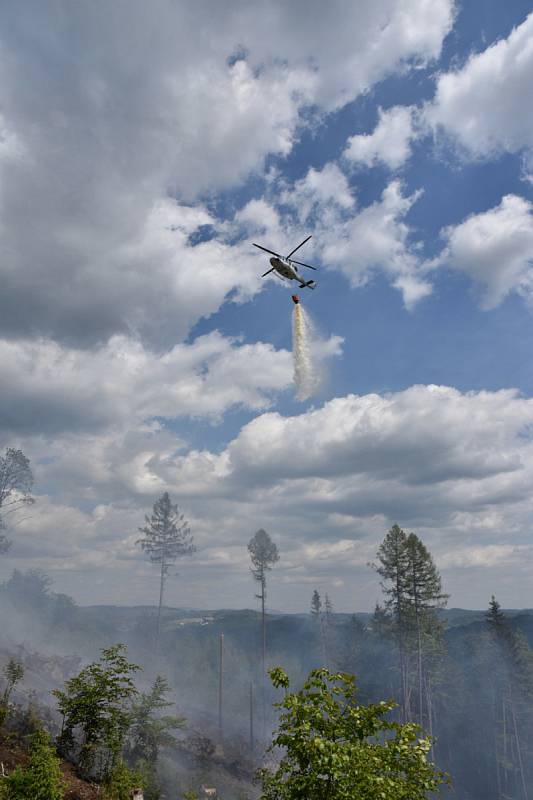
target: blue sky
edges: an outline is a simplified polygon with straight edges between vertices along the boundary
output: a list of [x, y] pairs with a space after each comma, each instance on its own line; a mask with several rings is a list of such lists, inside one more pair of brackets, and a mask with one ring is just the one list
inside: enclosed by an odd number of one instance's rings
[[[314, 588], [329, 593], [340, 610], [369, 610], [379, 598], [379, 584], [366, 565], [394, 521], [420, 535], [434, 555], [453, 605], [484, 607], [493, 592], [506, 606], [531, 606], [531, 498], [533, 398], [533, 115], [533, 22], [529, 3], [465, 3], [419, 0], [318, 3], [205, 4], [160, 0], [152, 4], [27, 4], [3, 9], [0, 39], [0, 229], [3, 287], [0, 303], [1, 445], [22, 447], [33, 461], [37, 504], [12, 530], [13, 547], [0, 563], [0, 576], [16, 568], [42, 568], [80, 602], [151, 603], [155, 576], [135, 545], [137, 527], [161, 492], [168, 491], [190, 519], [198, 550], [168, 587], [168, 602], [201, 607], [244, 607], [254, 602], [245, 545], [259, 526], [269, 530], [283, 556], [272, 577], [278, 609], [305, 610]], [[302, 299], [317, 329], [311, 351], [324, 382], [304, 404], [294, 397], [290, 287], [274, 277], [259, 279], [269, 263], [251, 244], [252, 240], [286, 253], [312, 233], [300, 258], [318, 266], [318, 289]]]

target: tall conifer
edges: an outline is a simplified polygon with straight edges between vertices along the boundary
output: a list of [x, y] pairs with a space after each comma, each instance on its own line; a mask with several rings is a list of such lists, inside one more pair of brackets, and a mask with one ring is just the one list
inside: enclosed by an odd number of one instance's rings
[[166, 492], [154, 503], [152, 516], [145, 516], [145, 525], [138, 529], [144, 536], [135, 543], [140, 545], [143, 551], [149, 554], [151, 562], [160, 566], [160, 587], [156, 634], [156, 653], [158, 649], [161, 624], [161, 614], [165, 583], [170, 567], [175, 564], [178, 557], [193, 553], [195, 549], [189, 525], [177, 505], [172, 504], [169, 494]]
[[411, 704], [410, 655], [416, 656], [416, 683], [418, 699], [418, 717], [422, 724], [424, 702], [422, 698], [426, 689], [428, 722], [431, 728], [431, 705], [429, 683], [424, 677], [424, 654], [437, 649], [434, 644], [441, 638], [441, 627], [434, 610], [445, 605], [448, 597], [442, 591], [441, 580], [430, 553], [419, 538], [413, 533], [408, 535], [395, 523], [376, 552], [378, 564], [373, 565], [382, 579], [381, 585], [385, 596], [384, 610], [379, 612], [390, 619], [392, 632], [397, 642], [400, 662], [402, 708], [405, 720], [411, 717]]
[[407, 590], [409, 559], [407, 547], [407, 537], [405, 533], [396, 523], [392, 527], [379, 547], [377, 553], [377, 564], [372, 565], [382, 579], [381, 587], [386, 599], [384, 606], [386, 612], [392, 619], [393, 623], [392, 630], [398, 648], [400, 664], [401, 698], [401, 708], [404, 722], [410, 717], [409, 704], [408, 672], [406, 642], [408, 630], [407, 623], [408, 606], [407, 595]]
[[[424, 637], [429, 641], [440, 638], [441, 627], [434, 613], [435, 609], [445, 606], [448, 598], [442, 591], [441, 579], [431, 555], [423, 543], [415, 534], [411, 533], [407, 538], [406, 545], [408, 556], [408, 566], [406, 590], [407, 603], [412, 620], [416, 639], [416, 648], [418, 691], [418, 709], [419, 723], [423, 724], [423, 715], [424, 675], [423, 667], [424, 651]], [[427, 704], [428, 708], [428, 720], [430, 716], [430, 702], [428, 694]]]

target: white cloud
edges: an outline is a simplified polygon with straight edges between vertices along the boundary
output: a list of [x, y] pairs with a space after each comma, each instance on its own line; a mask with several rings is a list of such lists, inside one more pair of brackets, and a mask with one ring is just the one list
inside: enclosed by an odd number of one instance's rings
[[507, 38], [496, 42], [480, 53], [473, 54], [462, 68], [439, 75], [434, 101], [426, 109], [427, 120], [435, 126], [439, 126], [457, 139], [470, 155], [476, 157], [490, 157], [505, 151], [517, 153], [524, 150], [530, 154], [533, 148], [533, 82], [531, 78], [533, 71], [533, 13], [524, 22], [513, 30]]
[[281, 197], [281, 202], [292, 207], [302, 224], [310, 223], [312, 215], [317, 215], [319, 220], [325, 209], [351, 210], [355, 203], [347, 178], [338, 166], [333, 163], [328, 163], [320, 170], [310, 168], [306, 175], [292, 186], [284, 191]]
[[530, 559], [532, 551], [531, 546], [517, 546], [510, 544], [493, 545], [466, 547], [458, 547], [456, 551], [448, 554], [441, 559], [441, 567], [446, 568], [456, 567], [463, 568], [477, 567], [482, 569], [500, 567], [504, 565], [515, 565], [526, 558]]
[[401, 184], [394, 180], [384, 190], [380, 200], [352, 215], [336, 221], [334, 225], [327, 215], [323, 218], [324, 225], [321, 230], [322, 256], [324, 263], [340, 269], [354, 287], [364, 285], [378, 270], [387, 275], [402, 293], [406, 307], [411, 308], [432, 290], [421, 269], [421, 261], [416, 245], [410, 242], [412, 232], [404, 219], [419, 196], [418, 192], [408, 197], [403, 195]]
[[[133, 329], [142, 337], [166, 347], [199, 319], [217, 309], [232, 289], [248, 297], [261, 286], [244, 267], [242, 251], [213, 241], [192, 249], [181, 231], [184, 203], [240, 183], [252, 172], [261, 170], [268, 154], [285, 155], [291, 150], [301, 123], [301, 110], [315, 104], [319, 113], [343, 106], [393, 70], [436, 57], [453, 20], [452, 0], [409, 0], [354, 3], [338, 0], [333, 5], [273, 2], [249, 7], [238, 2], [208, 5], [162, 0], [151, 6], [137, 0], [109, 5], [72, 4], [57, 14], [38, 1], [6, 8], [0, 35], [0, 98], [2, 110], [0, 157], [0, 234], [2, 291], [0, 299], [0, 326], [6, 335], [40, 336], [89, 345]], [[201, 209], [196, 224], [214, 224], [218, 223]], [[170, 216], [178, 217], [176, 232], [164, 227]], [[181, 206], [173, 206], [168, 197], [179, 197]], [[324, 40], [336, 42], [334, 47], [321, 47]]]
[[300, 253], [305, 262], [314, 263], [319, 259], [324, 268], [340, 270], [354, 287], [362, 287], [377, 273], [383, 273], [402, 294], [405, 306], [410, 309], [433, 290], [427, 278], [427, 268], [420, 254], [421, 244], [415, 240], [415, 232], [404, 220], [422, 192], [416, 192], [409, 196], [403, 194], [401, 181], [393, 180], [387, 185], [378, 200], [368, 206], [359, 208], [346, 176], [336, 163], [328, 163], [320, 170], [311, 168], [304, 177], [290, 186], [282, 179], [275, 181], [268, 191], [269, 201], [252, 201], [237, 214], [235, 222], [244, 226], [252, 236], [262, 229], [272, 247], [286, 252], [313, 231], [313, 237]]
[[[112, 337], [104, 346], [90, 351], [68, 349], [48, 340], [33, 343], [0, 341], [0, 374], [4, 389], [0, 403], [0, 414], [3, 428], [12, 432], [37, 431], [44, 433], [104, 429], [112, 425], [122, 425], [153, 417], [172, 419], [185, 416], [217, 419], [225, 412], [238, 406], [258, 410], [269, 406], [275, 394], [290, 387], [292, 380], [291, 354], [284, 350], [276, 351], [271, 345], [262, 343], [242, 344], [214, 332], [195, 339], [192, 344], [179, 344], [159, 356], [144, 348], [140, 342], [121, 336]], [[335, 351], [335, 340], [329, 343]]]
[[[48, 493], [42, 515], [36, 515], [23, 529], [23, 540], [16, 539], [11, 557], [18, 566], [58, 564], [63, 556], [72, 569], [82, 569], [78, 596], [89, 597], [94, 574], [114, 575], [109, 594], [135, 573], [131, 591], [148, 600], [151, 582], [131, 540], [143, 515], [161, 491], [168, 490], [184, 509], [193, 526], [200, 552], [181, 573], [188, 604], [216, 605], [219, 591], [230, 604], [248, 604], [251, 597], [245, 547], [255, 528], [266, 527], [278, 543], [283, 558], [276, 570], [276, 599], [306, 608], [309, 584], [344, 582], [335, 592], [341, 606], [352, 607], [353, 579], [357, 575], [360, 608], [366, 608], [377, 600], [377, 584], [365, 566], [393, 521], [420, 534], [449, 576], [458, 565], [465, 571], [485, 563], [497, 570], [497, 557], [514, 564], [530, 539], [531, 483], [533, 476], [533, 402], [512, 391], [462, 393], [449, 387], [416, 386], [393, 394], [338, 397], [319, 408], [292, 417], [268, 411], [247, 424], [224, 449], [192, 449], [175, 434], [156, 423], [97, 435], [65, 434], [57, 438], [27, 437], [20, 440], [36, 468], [37, 486]], [[478, 606], [494, 589], [478, 582]], [[216, 570], [226, 562], [231, 570], [231, 587], [227, 586], [228, 574]], [[58, 532], [67, 528], [73, 532], [66, 540]], [[109, 554], [105, 563], [97, 560], [99, 552]], [[369, 586], [374, 586], [376, 597], [368, 600]]]
[[[529, 422], [533, 413], [533, 401], [519, 398], [513, 391], [487, 392], [464, 394], [446, 387], [416, 386], [408, 390], [388, 395], [349, 396], [332, 400], [320, 409], [287, 419], [274, 412], [261, 415], [246, 425], [228, 449], [233, 470], [248, 478], [255, 473], [261, 477], [260, 481], [310, 477], [327, 481], [358, 474], [418, 487], [447, 481], [478, 480], [522, 470], [521, 452], [532, 449], [529, 440], [520, 438], [519, 433]], [[485, 435], [487, 422], [499, 419], [488, 442]]]
[[344, 154], [348, 161], [365, 165], [369, 167], [379, 163], [383, 163], [392, 170], [398, 169], [408, 160], [411, 154], [411, 142], [419, 135], [415, 127], [415, 107], [395, 106], [386, 110], [379, 108], [379, 118], [374, 131], [370, 134], [356, 135], [349, 138]]
[[230, 7], [229, 23], [252, 59], [263, 61], [273, 58], [287, 60], [289, 64], [313, 70], [316, 80], [314, 101], [327, 110], [337, 108], [353, 99], [396, 69], [405, 69], [414, 62], [417, 66], [440, 56], [443, 39], [452, 27], [454, 16], [454, 3], [449, 0], [436, 0], [432, 4], [426, 0], [363, 0], [355, 5], [349, 0], [334, 0], [326, 6], [319, 2], [271, 3], [267, 6], [243, 9], [238, 4]]
[[442, 231], [447, 246], [437, 262], [447, 264], [468, 274], [481, 289], [483, 306], [488, 309], [495, 307], [512, 291], [518, 291], [531, 299], [533, 288], [533, 205], [525, 199], [515, 195], [506, 195], [497, 207], [471, 216], [457, 225], [446, 228]]

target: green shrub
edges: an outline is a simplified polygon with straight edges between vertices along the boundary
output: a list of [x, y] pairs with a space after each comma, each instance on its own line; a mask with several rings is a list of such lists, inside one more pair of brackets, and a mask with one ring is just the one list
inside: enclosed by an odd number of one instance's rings
[[138, 772], [131, 770], [122, 759], [119, 759], [103, 784], [103, 800], [130, 800], [133, 790], [137, 788], [144, 788], [144, 781], [142, 775]]
[[18, 767], [3, 781], [2, 788], [3, 792], [0, 796], [3, 800], [55, 800], [62, 800], [65, 790], [60, 768], [60, 761], [51, 745], [48, 734], [41, 730], [31, 737], [30, 761], [26, 767]]
[[388, 702], [366, 705], [358, 704], [354, 676], [322, 669], [313, 670], [300, 692], [289, 692], [289, 678], [281, 668], [269, 670], [274, 687], [285, 689], [285, 698], [275, 705], [280, 709], [279, 726], [270, 749], [283, 748], [284, 754], [275, 769], [264, 769], [259, 772], [263, 790], [260, 800], [324, 800], [407, 800], [427, 800], [428, 795], [449, 781], [427, 758], [431, 745], [430, 739], [420, 737], [420, 728], [412, 723], [400, 724], [390, 722], [385, 718], [396, 704]]

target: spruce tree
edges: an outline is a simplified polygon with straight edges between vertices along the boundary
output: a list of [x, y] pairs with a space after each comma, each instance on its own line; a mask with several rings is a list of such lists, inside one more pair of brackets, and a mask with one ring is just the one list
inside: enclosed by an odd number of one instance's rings
[[491, 639], [496, 651], [493, 655], [493, 663], [491, 674], [495, 699], [495, 725], [499, 733], [496, 739], [496, 762], [503, 791], [514, 795], [521, 800], [528, 800], [528, 787], [533, 779], [533, 771], [530, 766], [532, 755], [530, 741], [530, 731], [533, 725], [533, 653], [523, 633], [513, 627], [493, 595], [486, 616], [487, 623]]
[[177, 505], [172, 504], [169, 494], [165, 492], [154, 505], [151, 517], [145, 516], [145, 525], [138, 529], [144, 536], [135, 543], [140, 545], [143, 551], [149, 554], [151, 562], [160, 566], [160, 587], [156, 631], [155, 650], [158, 651], [161, 626], [161, 615], [165, 582], [169, 571], [179, 557], [194, 553], [195, 549], [189, 525]]
[[404, 722], [410, 717], [407, 653], [408, 617], [408, 605], [407, 592], [409, 561], [406, 534], [398, 525], [394, 524], [379, 547], [377, 553], [377, 564], [371, 564], [382, 579], [381, 586], [385, 599], [384, 610], [391, 620], [391, 630], [398, 649], [400, 665], [400, 683], [401, 709]]
[[391, 631], [397, 644], [400, 663], [402, 709], [405, 720], [411, 718], [411, 703], [410, 656], [416, 657], [416, 683], [418, 699], [418, 719], [422, 723], [424, 706], [423, 697], [425, 691], [428, 722], [431, 728], [432, 722], [430, 681], [424, 677], [424, 656], [429, 663], [430, 654], [437, 654], [441, 646], [442, 629], [434, 610], [446, 604], [447, 596], [442, 591], [441, 580], [430, 553], [419, 538], [413, 533], [408, 535], [395, 523], [376, 552], [378, 564], [373, 566], [383, 579], [381, 585], [386, 598], [384, 609], [375, 615], [375, 622], [382, 630], [386, 629], [384, 616], [389, 618]]
[[[441, 579], [431, 555], [423, 543], [415, 534], [411, 533], [407, 538], [406, 545], [408, 556], [408, 568], [406, 588], [406, 599], [410, 614], [414, 624], [418, 685], [418, 709], [419, 723], [423, 725], [423, 710], [424, 680], [423, 664], [424, 652], [424, 639], [430, 644], [432, 639], [439, 640], [441, 636], [441, 627], [435, 615], [435, 609], [445, 606], [448, 598], [442, 591]], [[428, 721], [430, 717], [430, 701], [428, 692]]]

